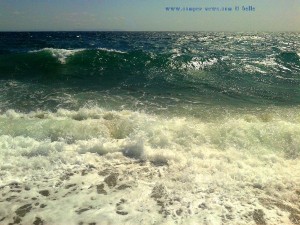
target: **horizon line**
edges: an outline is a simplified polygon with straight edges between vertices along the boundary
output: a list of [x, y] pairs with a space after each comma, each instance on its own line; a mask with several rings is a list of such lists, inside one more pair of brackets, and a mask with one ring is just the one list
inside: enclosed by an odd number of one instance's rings
[[233, 31], [225, 31], [219, 30], [221, 31], [207, 30], [203, 30], [199, 31], [193, 30], [185, 30], [187, 31], [181, 30], [163, 30], [165, 31], [157, 30], [158, 31], [152, 30], [154, 31], [148, 30], [0, 30], [0, 34], [2, 31], [3, 33], [6, 32], [6, 33], [11, 32], [52, 32], [226, 32], [230, 33], [235, 32], [260, 32], [273, 33], [292, 32], [298, 33], [300, 30], [294, 30], [296, 31], [291, 30], [275, 31], [262, 31], [264, 30], [256, 31], [255, 30], [249, 31], [237, 31], [239, 30]]

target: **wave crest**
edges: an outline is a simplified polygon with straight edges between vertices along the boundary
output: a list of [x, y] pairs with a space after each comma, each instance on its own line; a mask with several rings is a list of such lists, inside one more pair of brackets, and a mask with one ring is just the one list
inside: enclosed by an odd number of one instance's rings
[[51, 54], [52, 56], [52, 57], [56, 58], [63, 64], [67, 63], [66, 62], [66, 59], [71, 56], [77, 53], [77, 52], [81, 52], [85, 50], [86, 49], [75, 49], [71, 50], [65, 49], [45, 48], [44, 49], [38, 50], [34, 50], [29, 52], [29, 53], [33, 53], [46, 52]]

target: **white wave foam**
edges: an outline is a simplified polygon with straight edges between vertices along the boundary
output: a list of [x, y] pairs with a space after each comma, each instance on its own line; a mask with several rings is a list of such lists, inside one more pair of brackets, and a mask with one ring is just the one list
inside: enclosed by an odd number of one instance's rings
[[[166, 148], [171, 149], [192, 148], [196, 146], [210, 146], [216, 149], [225, 149], [230, 146], [234, 146], [238, 150], [242, 150], [251, 153], [258, 151], [276, 152], [284, 152], [291, 145], [298, 146], [297, 136], [300, 131], [298, 127], [298, 122], [290, 122], [287, 120], [271, 114], [261, 115], [243, 116], [240, 118], [228, 118], [223, 121], [219, 121], [215, 123], [205, 123], [194, 119], [180, 118], [174, 118], [166, 119], [143, 113], [128, 111], [109, 111], [99, 108], [93, 108], [91, 109], [84, 108], [74, 111], [60, 109], [55, 113], [40, 111], [24, 114], [9, 110], [0, 116], [0, 122], [1, 126], [0, 135], [8, 135], [14, 137], [21, 136], [28, 137], [38, 140], [64, 141], [73, 143], [95, 139], [100, 140], [103, 145], [107, 141], [114, 144], [118, 143], [119, 147], [118, 151], [122, 152], [127, 144], [131, 145], [133, 140], [143, 140], [144, 145], [148, 145], [153, 149]], [[283, 133], [288, 133], [290, 138], [288, 142]], [[300, 151], [297, 147], [296, 152]]]
[[[72, 56], [77, 53], [80, 52], [87, 50], [89, 49], [64, 49], [46, 48], [42, 48], [44, 49], [30, 51], [30, 53], [43, 52], [43, 51], [50, 52], [52, 56], [58, 59], [60, 63], [65, 64], [68, 57]], [[102, 48], [98, 48], [98, 50], [109, 52], [113, 52], [125, 54], [126, 52], [121, 51], [112, 49]]]
[[[0, 201], [0, 211], [4, 224], [8, 224], [23, 205], [30, 204], [32, 208], [22, 218], [22, 223], [31, 225], [37, 216], [48, 223], [59, 224], [78, 224], [81, 220], [87, 223], [100, 222], [104, 224], [176, 224], [204, 224], [208, 221], [212, 224], [245, 224], [254, 223], [252, 215], [259, 209], [263, 211], [265, 220], [270, 224], [275, 224], [280, 220], [289, 222], [289, 214], [285, 213], [286, 207], [273, 209], [281, 203], [295, 208], [300, 197], [294, 192], [300, 184], [299, 158], [300, 132], [298, 109], [285, 111], [280, 109], [270, 110], [266, 113], [242, 114], [208, 122], [193, 118], [165, 117], [130, 111], [109, 111], [99, 108], [83, 108], [77, 111], [61, 109], [54, 113], [43, 111], [33, 112], [28, 114], [20, 113], [10, 110], [0, 116], [0, 185], [3, 197], [10, 200]], [[228, 215], [226, 220], [221, 220], [223, 215]]]
[[203, 61], [201, 58], [197, 57], [193, 57], [191, 61], [186, 64], [183, 65], [182, 68], [189, 69], [199, 70], [203, 70], [203, 69], [211, 66], [217, 63], [218, 61], [218, 59], [217, 58], [213, 58]]
[[261, 74], [266, 74], [267, 72], [258, 67], [257, 67], [253, 65], [245, 65], [244, 68], [246, 72], [251, 73], [255, 73], [257, 72]]
[[261, 61], [254, 61], [254, 63], [255, 63], [266, 66], [271, 67], [277, 66], [278, 64], [275, 60], [275, 58], [273, 57], [269, 57]]
[[86, 50], [87, 49], [71, 49], [73, 50], [64, 49], [46, 48], [39, 50], [29, 51], [32, 53], [37, 52], [41, 52], [45, 51], [50, 52], [52, 56], [56, 58], [63, 64], [67, 63], [66, 62], [66, 59], [71, 56], [79, 52]]
[[126, 52], [118, 50], [105, 48], [96, 48], [99, 50], [109, 52], [113, 52], [118, 53], [125, 54]]
[[265, 39], [265, 37], [254, 35], [245, 35], [241, 36], [238, 36], [233, 38], [239, 41], [244, 40], [251, 40], [260, 41], [264, 41]]

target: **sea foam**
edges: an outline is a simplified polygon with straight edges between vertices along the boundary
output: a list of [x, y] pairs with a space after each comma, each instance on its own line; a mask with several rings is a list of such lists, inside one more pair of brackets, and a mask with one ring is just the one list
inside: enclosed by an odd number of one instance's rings
[[243, 114], [207, 122], [200, 119], [179, 117], [167, 117], [125, 110], [121, 111], [112, 111], [100, 108], [82, 108], [76, 111], [60, 109], [56, 112], [39, 111], [28, 113], [21, 113], [10, 110], [0, 116], [0, 134], [1, 188], [5, 201], [0, 202], [1, 214], [4, 223], [12, 221], [15, 214], [26, 225], [38, 220], [58, 224], [77, 224], [81, 221], [121, 224], [171, 224], [175, 223], [186, 224], [203, 224], [208, 221], [212, 224], [246, 224], [253, 220], [252, 215], [262, 210], [264, 219], [274, 224], [290, 220], [285, 208], [290, 206], [290, 212], [298, 212], [293, 202], [298, 202], [299, 198], [295, 192], [299, 182], [299, 119], [295, 110], [293, 118], [283, 117], [278, 113], [260, 114]]
[[60, 62], [60, 63], [64, 64], [66, 63], [66, 59], [71, 56], [77, 53], [78, 52], [84, 51], [86, 49], [75, 49], [71, 50], [65, 49], [45, 48], [43, 49], [30, 51], [31, 53], [42, 52], [49, 52], [53, 57], [57, 58]]

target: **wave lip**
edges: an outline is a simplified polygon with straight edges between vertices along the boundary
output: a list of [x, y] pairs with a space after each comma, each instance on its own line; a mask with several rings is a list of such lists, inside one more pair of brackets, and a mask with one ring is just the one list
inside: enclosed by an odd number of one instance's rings
[[30, 53], [45, 52], [49, 52], [52, 56], [56, 58], [63, 64], [65, 64], [68, 57], [73, 55], [77, 53], [77, 52], [81, 52], [87, 49], [71, 49], [73, 50], [64, 49], [46, 48], [42, 48], [44, 49], [30, 51]]
[[[66, 62], [67, 58], [74, 55], [79, 52], [89, 51], [90, 50], [95, 50], [93, 49], [88, 49], [84, 48], [78, 49], [66, 49], [48, 48], [44, 48], [42, 49], [29, 51], [29, 53], [33, 53], [46, 52], [50, 53], [52, 56], [53, 57], [58, 59], [61, 64], [66, 64]], [[97, 48], [96, 50], [107, 52], [111, 52], [125, 54], [126, 52], [118, 50], [105, 48]]]

